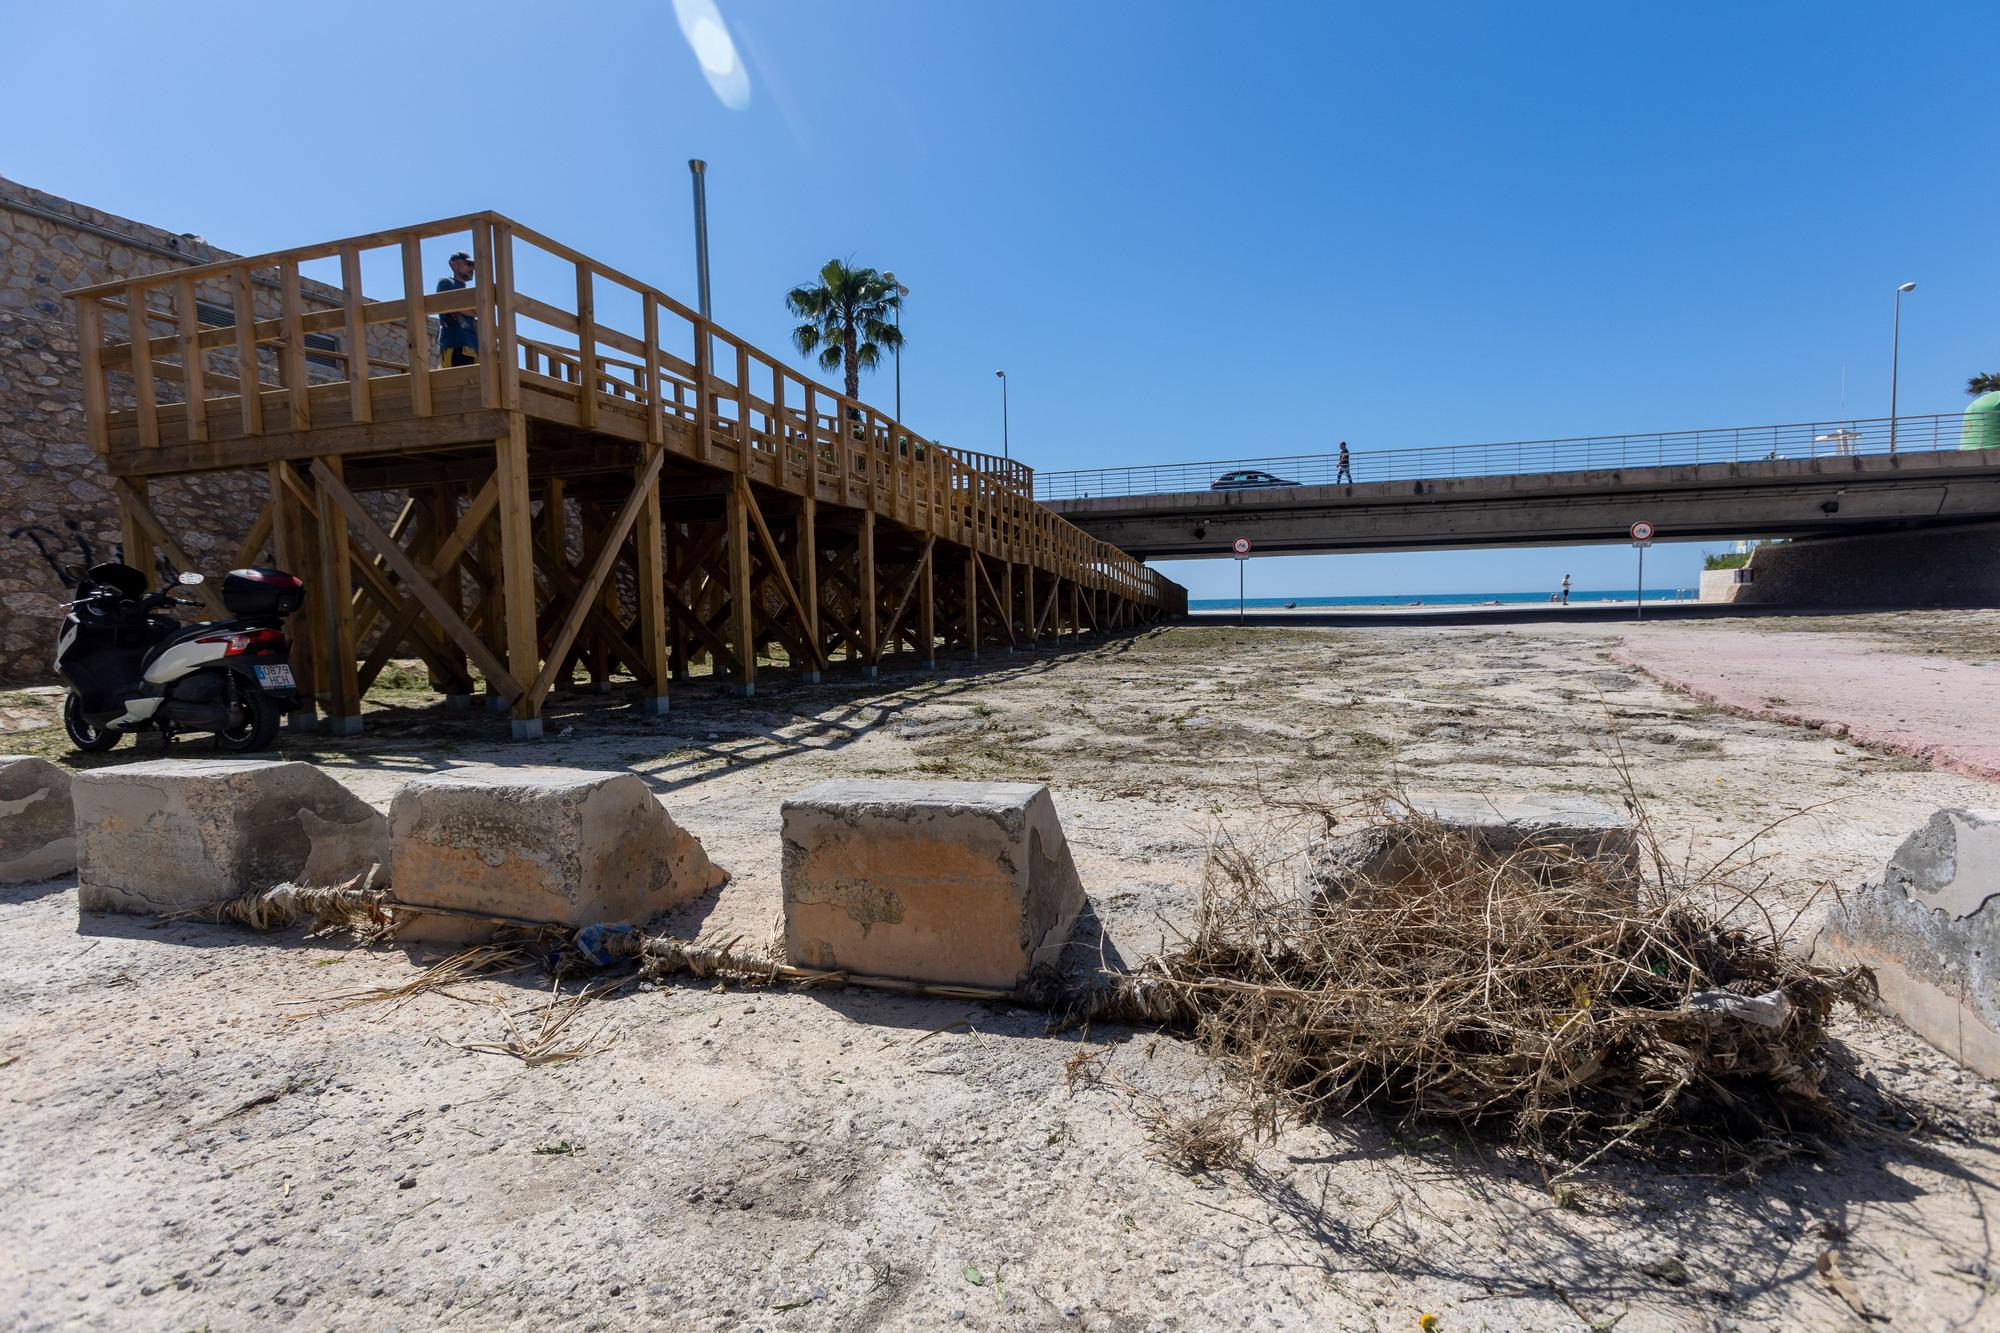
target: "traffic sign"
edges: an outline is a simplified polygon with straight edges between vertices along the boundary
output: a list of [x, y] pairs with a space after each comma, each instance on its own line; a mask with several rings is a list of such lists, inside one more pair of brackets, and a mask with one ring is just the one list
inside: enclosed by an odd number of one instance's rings
[[1232, 542], [1232, 549], [1237, 556], [1245, 556], [1251, 551], [1252, 545], [1248, 538], [1238, 537]]
[[1630, 529], [1630, 535], [1633, 541], [1638, 542], [1650, 541], [1655, 536], [1655, 526], [1648, 521], [1641, 520], [1633, 523]]

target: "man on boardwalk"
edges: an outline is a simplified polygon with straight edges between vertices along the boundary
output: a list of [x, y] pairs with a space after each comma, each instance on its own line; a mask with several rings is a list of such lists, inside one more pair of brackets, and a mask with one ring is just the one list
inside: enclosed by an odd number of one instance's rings
[[1342, 440], [1339, 447], [1336, 484], [1352, 484], [1351, 461], [1347, 442]]
[[[439, 356], [440, 368], [473, 364], [477, 361], [478, 342], [477, 321], [475, 314], [463, 312], [447, 312], [440, 315]], [[464, 289], [475, 275], [473, 258], [463, 250], [450, 255], [451, 276], [438, 281], [436, 292]]]

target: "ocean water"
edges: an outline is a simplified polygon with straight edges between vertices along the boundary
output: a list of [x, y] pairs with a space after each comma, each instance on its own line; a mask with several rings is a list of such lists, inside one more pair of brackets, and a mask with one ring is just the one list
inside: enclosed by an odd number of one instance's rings
[[[1549, 603], [1548, 593], [1502, 593], [1397, 594], [1393, 595], [1308, 597], [1261, 597], [1244, 599], [1243, 606], [1252, 609], [1284, 608], [1290, 602], [1301, 608], [1443, 606], [1473, 606], [1489, 604], [1524, 605]], [[1635, 590], [1571, 590], [1570, 603], [1637, 601], [1640, 594]], [[1647, 588], [1643, 600], [1651, 602], [1694, 599], [1697, 589]], [[1190, 610], [1235, 609], [1239, 600], [1232, 598], [1190, 599]]]

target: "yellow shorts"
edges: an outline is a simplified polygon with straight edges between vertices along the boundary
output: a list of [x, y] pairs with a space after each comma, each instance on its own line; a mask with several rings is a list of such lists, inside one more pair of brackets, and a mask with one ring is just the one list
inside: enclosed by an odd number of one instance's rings
[[440, 367], [445, 368], [462, 365], [476, 364], [477, 360], [476, 352], [472, 349], [461, 347], [447, 347], [440, 350]]

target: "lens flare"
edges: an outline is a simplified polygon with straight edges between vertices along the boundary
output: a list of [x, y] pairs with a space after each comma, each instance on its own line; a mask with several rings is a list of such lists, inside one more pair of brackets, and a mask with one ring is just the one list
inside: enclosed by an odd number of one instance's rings
[[743, 110], [749, 105], [751, 88], [748, 73], [725, 23], [713, 0], [674, 0], [674, 10], [681, 31], [717, 99], [729, 110]]

